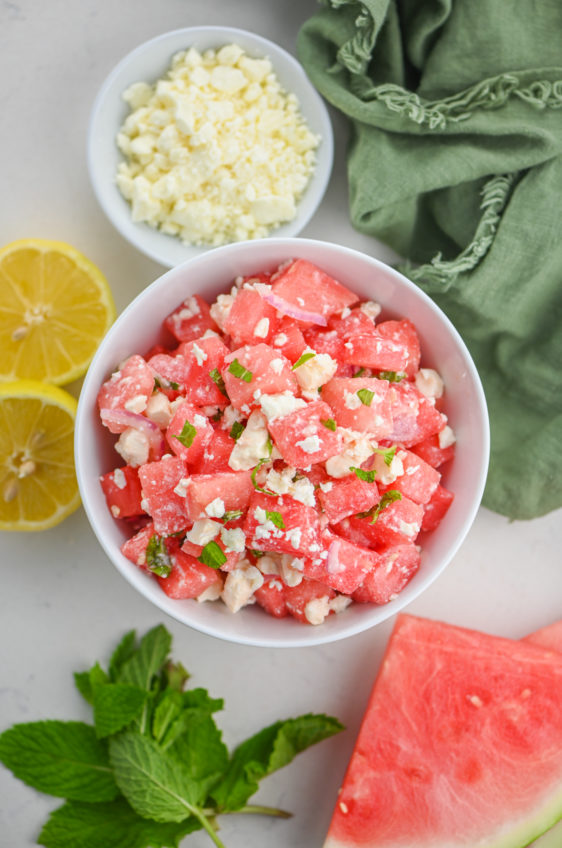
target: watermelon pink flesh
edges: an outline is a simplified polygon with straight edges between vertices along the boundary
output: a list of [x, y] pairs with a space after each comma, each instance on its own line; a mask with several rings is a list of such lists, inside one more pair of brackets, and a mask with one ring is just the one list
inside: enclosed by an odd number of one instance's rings
[[476, 848], [521, 848], [553, 824], [562, 814], [562, 656], [550, 649], [403, 614], [399, 615], [374, 687], [336, 805], [324, 848]]

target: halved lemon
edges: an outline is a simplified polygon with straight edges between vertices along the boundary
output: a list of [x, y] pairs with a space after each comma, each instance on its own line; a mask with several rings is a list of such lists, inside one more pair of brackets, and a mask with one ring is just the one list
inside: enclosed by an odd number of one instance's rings
[[43, 530], [59, 523], [79, 506], [80, 500], [74, 466], [73, 435], [77, 402], [69, 393], [57, 387], [29, 380], [22, 380], [9, 383], [0, 383], [0, 530]]
[[27, 239], [14, 242], [0, 249], [0, 380], [26, 379], [43, 380], [56, 384], [63, 384], [74, 380], [85, 372], [103, 336], [115, 318], [115, 306], [107, 280], [98, 268], [73, 247], [61, 242], [38, 239]]

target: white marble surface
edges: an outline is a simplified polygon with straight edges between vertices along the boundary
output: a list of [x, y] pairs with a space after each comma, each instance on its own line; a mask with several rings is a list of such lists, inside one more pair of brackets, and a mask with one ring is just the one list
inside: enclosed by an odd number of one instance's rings
[[[106, 221], [93, 196], [86, 171], [85, 142], [89, 111], [98, 87], [120, 57], [142, 41], [168, 29], [217, 22], [252, 29], [294, 51], [298, 27], [316, 8], [315, 0], [237, 0], [236, 4], [223, 0], [120, 0], [119, 4], [105, 0], [0, 0], [0, 171], [1, 175], [0, 240], [4, 243], [27, 236], [62, 239], [76, 245], [104, 270], [120, 309], [163, 270], [123, 241]], [[262, 785], [258, 799], [290, 809], [295, 816], [287, 822], [245, 817], [223, 819], [221, 834], [228, 848], [319, 848], [392, 622], [340, 643], [306, 649], [264, 650], [222, 643], [168, 620], [163, 621], [174, 636], [174, 655], [192, 671], [193, 682], [226, 699], [226, 710], [219, 718], [229, 745], [276, 719], [312, 710], [336, 714], [347, 727], [346, 732], [306, 753]], [[106, 659], [121, 633], [135, 627], [140, 634], [162, 620], [162, 614], [131, 589], [108, 562], [80, 510], [59, 527], [40, 534], [0, 534], [0, 730], [15, 722], [46, 718], [89, 719], [88, 709], [73, 687], [72, 672]], [[516, 638], [562, 616], [561, 512], [530, 522], [511, 522], [482, 508], [459, 554], [434, 585], [408, 608], [409, 612]], [[336, 158], [332, 181], [324, 204], [302, 235], [336, 241], [389, 260], [391, 254], [377, 243], [352, 231], [347, 214], [345, 163], [346, 132], [342, 122], [335, 114]], [[42, 822], [57, 802], [29, 790], [0, 768], [0, 846], [15, 848], [34, 845]], [[203, 834], [195, 834], [184, 841], [193, 848], [210, 844]]]

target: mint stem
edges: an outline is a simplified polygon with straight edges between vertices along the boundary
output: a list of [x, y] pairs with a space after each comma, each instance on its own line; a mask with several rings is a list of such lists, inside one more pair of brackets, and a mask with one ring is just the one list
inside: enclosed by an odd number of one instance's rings
[[291, 818], [293, 813], [277, 808], [272, 808], [268, 806], [258, 805], [247, 805], [234, 812], [241, 814], [260, 814], [283, 818]]
[[203, 811], [196, 807], [189, 806], [193, 814], [199, 821], [217, 848], [225, 848], [224, 843], [219, 839], [218, 835]]

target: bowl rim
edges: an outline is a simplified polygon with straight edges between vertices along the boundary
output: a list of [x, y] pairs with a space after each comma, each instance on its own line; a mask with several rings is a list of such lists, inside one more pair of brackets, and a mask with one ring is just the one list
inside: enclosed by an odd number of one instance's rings
[[[400, 272], [381, 260], [353, 248], [315, 239], [293, 238], [280, 238], [254, 241], [238, 242], [215, 248], [213, 252], [206, 252], [164, 272], [134, 298], [120, 314], [104, 338], [95, 355], [85, 376], [79, 399], [75, 425], [75, 458], [77, 478], [83, 506], [93, 531], [112, 564], [129, 583], [155, 606], [179, 622], [200, 632], [228, 642], [256, 647], [310, 647], [342, 640], [364, 632], [390, 618], [419, 597], [431, 585], [450, 563], [463, 543], [473, 523], [481, 503], [488, 471], [490, 446], [490, 429], [486, 398], [478, 372], [466, 344], [448, 317], [428, 295]], [[190, 270], [209, 261], [209, 257], [220, 253], [243, 253], [253, 246], [262, 245], [265, 240], [272, 249], [296, 248], [306, 246], [322, 250], [331, 249], [344, 256], [355, 256], [382, 270], [409, 288], [436, 313], [452, 337], [466, 367], [478, 401], [477, 418], [480, 442], [479, 470], [470, 505], [454, 539], [449, 545], [445, 555], [420, 587], [407, 584], [396, 599], [384, 605], [386, 615], [373, 622], [359, 618], [349, 624], [345, 632], [333, 631], [323, 625], [313, 628], [298, 624], [302, 631], [302, 638], [293, 628], [291, 637], [255, 637], [242, 634], [221, 633], [218, 627], [185, 620], [177, 601], [172, 601], [163, 591], [159, 595], [153, 592], [154, 582], [135, 580], [140, 573], [98, 529], [98, 522], [90, 500], [90, 480], [86, 479], [80, 458], [88, 448], [83, 435], [87, 417], [96, 409], [95, 401], [100, 385], [99, 364], [103, 359], [107, 342], [112, 340], [126, 324], [129, 314], [140, 308], [188, 266]], [[376, 605], [363, 605], [379, 609]]]
[[[274, 70], [284, 88], [298, 97], [300, 113], [310, 127], [310, 115], [302, 109], [302, 89], [306, 94], [307, 102], [312, 103], [315, 111], [313, 123], [317, 122], [321, 139], [315, 167], [303, 194], [297, 205], [297, 213], [294, 219], [281, 225], [264, 238], [295, 238], [307, 225], [317, 210], [327, 190], [333, 167], [334, 153], [334, 140], [333, 127], [327, 105], [310, 80], [298, 59], [274, 41], [251, 31], [235, 27], [214, 25], [175, 28], [159, 34], [139, 44], [119, 60], [104, 79], [93, 101], [88, 121], [86, 151], [87, 168], [92, 189], [99, 205], [107, 218], [119, 234], [146, 256], [168, 268], [216, 248], [211, 245], [184, 245], [177, 236], [167, 235], [143, 222], [133, 222], [127, 203], [114, 183], [107, 197], [105, 191], [113, 175], [108, 175], [98, 160], [101, 116], [104, 107], [113, 94], [120, 98], [124, 87], [117, 93], [114, 89], [120, 77], [134, 60], [169, 41], [219, 35], [236, 43], [236, 39], [251, 42], [253, 47], [246, 45], [244, 49], [253, 49], [271, 59]], [[276, 65], [276, 61], [284, 63], [299, 80], [299, 91], [285, 86], [282, 79], [285, 75], [283, 68]], [[169, 255], [174, 252], [186, 251], [186, 256], [178, 260]], [[167, 62], [169, 68], [172, 57], [181, 47], [170, 52]], [[117, 134], [119, 126], [113, 129], [113, 140]], [[108, 136], [106, 129], [101, 137]]]

